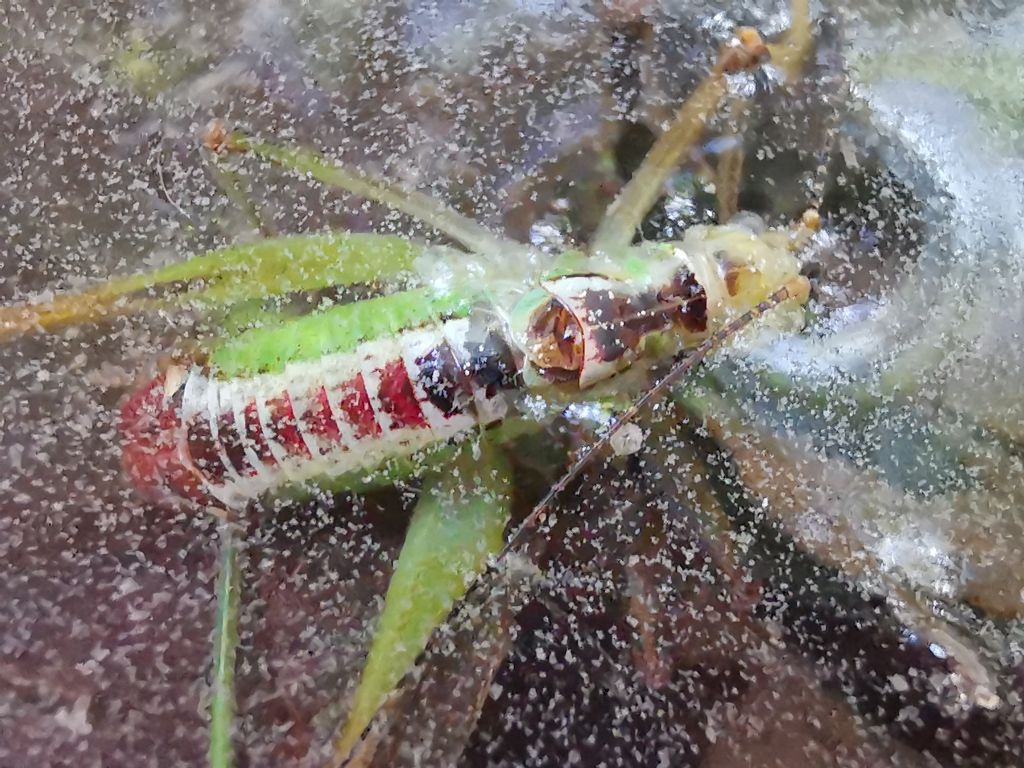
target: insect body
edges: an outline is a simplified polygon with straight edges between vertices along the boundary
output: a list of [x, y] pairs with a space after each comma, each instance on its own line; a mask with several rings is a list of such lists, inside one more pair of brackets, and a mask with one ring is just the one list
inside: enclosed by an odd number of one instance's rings
[[[345, 305], [272, 328], [254, 328], [212, 350], [208, 364], [171, 368], [130, 396], [122, 411], [123, 463], [135, 486], [151, 496], [170, 496], [234, 508], [284, 485], [363, 470], [503, 419], [510, 390], [554, 387], [578, 393], [610, 378], [640, 358], [651, 358], [673, 348], [694, 348], [767, 299], [799, 275], [792, 249], [802, 236], [739, 225], [692, 227], [681, 242], [631, 245], [635, 231], [676, 164], [697, 138], [707, 114], [728, 91], [728, 75], [759, 65], [769, 54], [755, 30], [741, 29], [721, 50], [718, 62], [609, 209], [586, 254], [568, 269], [556, 262], [548, 272], [502, 292], [463, 276], [438, 291], [428, 286], [406, 293], [394, 322], [368, 322], [369, 332], [353, 330]], [[186, 285], [182, 299], [227, 299], [290, 285], [310, 289], [337, 282], [365, 280], [371, 260], [359, 249], [384, 255], [386, 238], [349, 236], [332, 242], [355, 247], [333, 260], [315, 252], [316, 241], [288, 240], [251, 251], [213, 254], [145, 276], [123, 279], [75, 297], [62, 297], [48, 305], [9, 308], [0, 315], [0, 332], [49, 327], [123, 311], [134, 304], [140, 289]], [[206, 135], [206, 147], [218, 153], [248, 153], [385, 204], [432, 225], [483, 258], [507, 265], [531, 261], [538, 255], [522, 244], [505, 240], [423, 195], [342, 167], [311, 152], [260, 142], [214, 124]], [[806, 293], [799, 289], [771, 314], [795, 330]], [[358, 303], [364, 319], [374, 313], [373, 301], [401, 300], [401, 294]], [[390, 243], [391, 258], [403, 263], [412, 246]], [[187, 282], [198, 278], [206, 288], [190, 292]], [[277, 267], [260, 259], [276, 253]]]
[[566, 274], [543, 281], [507, 311], [492, 303], [477, 303], [465, 314], [360, 343], [351, 350], [287, 362], [282, 370], [245, 376], [224, 376], [215, 365], [170, 368], [130, 397], [122, 412], [123, 462], [135, 485], [152, 496], [168, 495], [234, 508], [280, 486], [369, 469], [395, 456], [406, 455], [501, 420], [508, 410], [510, 391], [558, 386], [580, 392], [606, 380], [647, 353], [655, 337], [693, 346], [797, 273], [797, 263], [784, 242], [772, 242], [738, 226], [696, 229], [685, 242], [645, 249], [643, 271], [606, 265], [604, 271], [621, 275]]
[[398, 452], [411, 452], [501, 418], [505, 409], [500, 390], [513, 385], [518, 369], [504, 338], [491, 332], [478, 342], [470, 342], [471, 321], [456, 319], [394, 337], [367, 342], [352, 352], [288, 365], [283, 372], [244, 378], [220, 378], [209, 367], [174, 368], [156, 378], [130, 399], [123, 410], [124, 464], [138, 487], [234, 507], [280, 485], [367, 468]]
[[[679, 242], [633, 244], [635, 234], [678, 163], [699, 141], [706, 119], [729, 90], [729, 74], [758, 66], [770, 53], [754, 30], [742, 29], [721, 49], [718, 63], [677, 114], [609, 209], [584, 255], [571, 251], [536, 275], [532, 266], [544, 256], [496, 234], [425, 196], [339, 165], [310, 151], [265, 143], [214, 126], [205, 144], [217, 154], [246, 153], [379, 203], [424, 222], [487, 263], [500, 265], [491, 275], [460, 268], [454, 248], [443, 251], [453, 277], [437, 288], [432, 280], [398, 293], [327, 309], [302, 318], [270, 322], [225, 339], [201, 362], [169, 368], [130, 395], [121, 412], [122, 462], [137, 489], [152, 497], [180, 499], [234, 512], [265, 493], [322, 477], [334, 480], [478, 430], [506, 418], [519, 391], [549, 392], [579, 400], [629, 367], [688, 350], [692, 353], [638, 398], [569, 469], [506, 541], [509, 495], [500, 462], [485, 460], [470, 484], [456, 488], [475, 520], [457, 536], [430, 541], [430, 564], [443, 563], [445, 588], [416, 596], [417, 616], [405, 613], [408, 601], [387, 599], [381, 626], [401, 627], [401, 653], [371, 653], [352, 711], [336, 745], [339, 761], [345, 757], [377, 709], [382, 697], [429, 632], [466, 589], [466, 572], [479, 572], [488, 553], [507, 561], [581, 469], [643, 406], [757, 316], [785, 332], [801, 328], [808, 286], [794, 254], [815, 224], [807, 219], [796, 229], [772, 231], [751, 223], [692, 227]], [[0, 308], [0, 338], [157, 306], [217, 306], [407, 274], [426, 249], [400, 238], [345, 233], [292, 236], [214, 251], [188, 261], [44, 303]], [[233, 622], [231, 526], [225, 526], [222, 615], [217, 644], [217, 687], [211, 717], [211, 752], [229, 764]], [[430, 525], [459, 526], [435, 503], [428, 485], [415, 514], [399, 564], [418, 561]], [[806, 34], [776, 47], [783, 65], [806, 50]], [[807, 17], [806, 1], [794, 0], [794, 17]], [[508, 281], [508, 267], [522, 264], [525, 272]], [[479, 558], [463, 557], [470, 541]]]

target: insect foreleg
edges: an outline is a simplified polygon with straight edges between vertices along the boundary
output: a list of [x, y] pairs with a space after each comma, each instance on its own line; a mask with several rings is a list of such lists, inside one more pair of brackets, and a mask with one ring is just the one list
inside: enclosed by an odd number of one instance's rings
[[717, 109], [728, 88], [726, 75], [756, 66], [767, 54], [767, 49], [756, 30], [741, 27], [732, 43], [721, 50], [718, 62], [708, 77], [700, 84], [678, 111], [672, 124], [658, 139], [640, 166], [609, 208], [606, 216], [593, 237], [590, 250], [594, 253], [613, 253], [627, 246], [631, 241], [636, 230], [661, 194], [665, 183], [680, 162], [702, 136], [708, 119]]
[[[742, 176], [744, 154], [742, 138], [749, 122], [750, 99], [736, 95], [730, 95], [727, 99], [726, 111], [732, 118], [731, 137], [736, 142], [720, 154], [715, 173], [715, 185], [718, 204], [718, 222], [727, 223], [738, 210], [738, 199]], [[767, 45], [772, 63], [784, 72], [787, 82], [793, 83], [799, 78], [813, 43], [808, 0], [792, 0], [790, 14], [791, 19], [789, 28], [779, 43]]]
[[749, 120], [749, 105], [747, 100], [741, 97], [731, 96], [728, 100], [727, 112], [731, 115], [733, 125], [729, 137], [733, 143], [720, 154], [715, 170], [715, 188], [718, 206], [718, 222], [727, 223], [738, 211], [738, 203], [744, 163], [743, 137]]

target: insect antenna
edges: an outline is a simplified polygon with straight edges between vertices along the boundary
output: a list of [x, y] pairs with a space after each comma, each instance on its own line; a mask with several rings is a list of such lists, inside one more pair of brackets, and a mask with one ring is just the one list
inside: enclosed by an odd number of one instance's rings
[[533, 529], [542, 523], [557, 497], [566, 489], [611, 441], [622, 428], [629, 423], [649, 404], [700, 364], [707, 355], [764, 314], [789, 299], [808, 295], [809, 283], [805, 277], [799, 276], [791, 279], [762, 302], [731, 321], [708, 337], [691, 353], [679, 360], [661, 379], [648, 389], [627, 409], [617, 416], [605, 433], [587, 448], [583, 452], [537, 504], [521, 523], [500, 551], [493, 563], [496, 568], [505, 557], [519, 548]]

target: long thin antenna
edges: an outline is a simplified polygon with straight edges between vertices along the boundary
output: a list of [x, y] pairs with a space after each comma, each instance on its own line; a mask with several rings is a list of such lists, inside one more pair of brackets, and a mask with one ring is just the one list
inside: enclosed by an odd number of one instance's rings
[[626, 410], [618, 416], [606, 432], [583, 452], [560, 479], [549, 490], [522, 522], [498, 554], [497, 562], [520, 546], [530, 531], [541, 524], [556, 498], [572, 483], [596, 456], [626, 424], [630, 422], [650, 403], [701, 363], [706, 356], [738, 332], [766, 313], [788, 299], [805, 296], [809, 290], [809, 284], [806, 277], [798, 276], [790, 280], [765, 300], [730, 322], [704, 340], [695, 350], [677, 363], [655, 384], [640, 397]]
[[657, 140], [634, 175], [609, 207], [606, 215], [594, 234], [590, 249], [591, 253], [613, 253], [629, 245], [638, 227], [662, 193], [665, 184], [682, 159], [700, 140], [709, 118], [717, 109], [727, 90], [726, 76], [755, 66], [767, 57], [768, 50], [757, 31], [751, 28], [739, 28], [732, 44], [723, 47], [714, 68], [679, 109], [671, 126]]
[[418, 191], [404, 189], [396, 184], [374, 176], [362, 170], [348, 168], [309, 149], [284, 146], [254, 139], [238, 132], [228, 133], [220, 121], [214, 121], [207, 127], [204, 144], [213, 151], [250, 152], [259, 157], [293, 171], [307, 174], [327, 185], [337, 187], [370, 200], [384, 204], [399, 212], [406, 214], [442, 232], [474, 252], [491, 255], [507, 254], [522, 248], [521, 244], [500, 238], [473, 220], [444, 205], [430, 196]]

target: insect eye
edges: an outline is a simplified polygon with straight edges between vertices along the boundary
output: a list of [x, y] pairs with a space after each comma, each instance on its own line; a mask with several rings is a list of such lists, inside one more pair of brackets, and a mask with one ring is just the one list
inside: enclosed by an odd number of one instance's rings
[[530, 339], [527, 352], [530, 362], [538, 368], [556, 378], [561, 378], [567, 373], [578, 372], [583, 368], [584, 358], [584, 335], [579, 322], [570, 309], [557, 299], [553, 299], [536, 312], [530, 324]]

